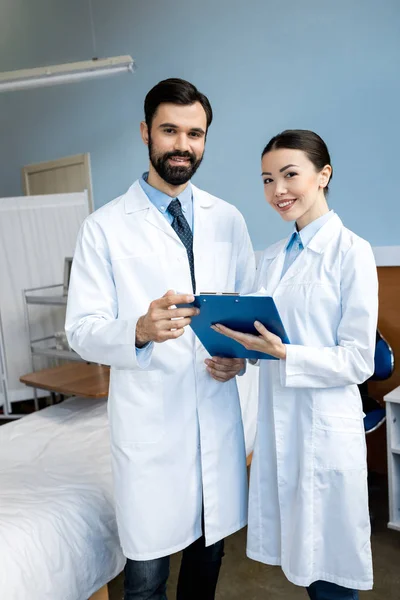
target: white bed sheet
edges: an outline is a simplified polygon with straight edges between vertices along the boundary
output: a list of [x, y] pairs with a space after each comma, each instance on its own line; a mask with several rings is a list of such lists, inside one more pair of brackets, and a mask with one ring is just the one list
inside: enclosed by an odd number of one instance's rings
[[73, 398], [15, 422], [0, 427], [0, 599], [5, 600], [86, 600], [96, 591], [117, 575], [123, 569], [125, 562], [119, 543], [113, 501], [107, 413], [105, 400]]

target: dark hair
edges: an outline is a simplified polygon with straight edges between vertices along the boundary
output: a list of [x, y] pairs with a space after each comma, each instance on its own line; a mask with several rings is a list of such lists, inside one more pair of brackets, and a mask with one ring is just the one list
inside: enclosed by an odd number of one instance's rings
[[[320, 136], [314, 132], [309, 130], [298, 130], [286, 130], [273, 137], [265, 147], [262, 153], [262, 158], [266, 154], [273, 150], [282, 149], [294, 149], [303, 151], [319, 173], [325, 165], [331, 165], [331, 158], [327, 146]], [[328, 192], [328, 184], [323, 191]], [[331, 180], [333, 174], [333, 170], [329, 180]]]
[[145, 120], [147, 125], [150, 129], [155, 114], [160, 104], [165, 103], [169, 103], [181, 105], [191, 105], [199, 101], [205, 112], [207, 120], [207, 129], [211, 124], [213, 116], [211, 105], [207, 97], [203, 94], [191, 83], [182, 79], [176, 78], [170, 78], [160, 82], [150, 90], [146, 96], [144, 104]]

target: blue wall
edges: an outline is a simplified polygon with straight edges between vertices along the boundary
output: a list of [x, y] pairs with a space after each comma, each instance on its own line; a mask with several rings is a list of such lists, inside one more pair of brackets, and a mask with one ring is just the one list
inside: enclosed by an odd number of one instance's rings
[[[256, 250], [287, 234], [288, 226], [264, 204], [260, 174], [259, 154], [270, 136], [287, 127], [314, 129], [329, 143], [334, 169], [330, 202], [348, 226], [376, 245], [400, 245], [400, 202], [398, 187], [398, 147], [400, 140], [400, 82], [399, 73], [400, 41], [400, 2], [396, 0], [286, 0], [248, 0], [242, 3], [235, 0], [92, 0], [98, 56], [131, 54], [138, 63], [136, 74], [51, 88], [0, 94], [0, 196], [21, 195], [20, 169], [23, 165], [87, 151], [91, 153], [95, 203], [98, 207], [124, 191], [147, 166], [147, 152], [138, 135], [145, 93], [162, 78], [177, 76], [191, 80], [210, 97], [216, 115], [207, 142], [206, 158], [194, 182], [238, 206], [246, 217]], [[88, 3], [84, 0], [2, 0], [0, 7], [0, 71], [89, 59], [93, 54]]]

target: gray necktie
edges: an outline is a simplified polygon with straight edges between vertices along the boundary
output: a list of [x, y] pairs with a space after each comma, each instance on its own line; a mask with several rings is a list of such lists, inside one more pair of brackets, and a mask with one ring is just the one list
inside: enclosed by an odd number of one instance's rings
[[185, 247], [187, 252], [191, 276], [192, 282], [193, 293], [195, 293], [196, 286], [195, 281], [193, 246], [193, 234], [185, 217], [183, 214], [181, 204], [179, 199], [173, 199], [168, 206], [168, 211], [173, 217], [172, 227], [182, 242]]

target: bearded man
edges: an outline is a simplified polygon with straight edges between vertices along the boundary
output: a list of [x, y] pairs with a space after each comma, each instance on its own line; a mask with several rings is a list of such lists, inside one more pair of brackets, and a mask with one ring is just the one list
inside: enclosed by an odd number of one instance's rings
[[236, 378], [244, 369], [243, 359], [211, 358], [188, 325], [199, 310], [192, 308], [177, 308], [176, 304], [193, 302], [195, 291], [251, 292], [255, 272], [254, 255], [244, 219], [234, 206], [194, 186], [190, 181], [202, 161], [208, 128], [213, 120], [209, 100], [189, 82], [179, 79], [169, 79], [159, 83], [147, 94], [144, 105], [145, 121], [141, 123], [141, 136], [149, 151], [149, 169], [125, 194], [92, 213], [83, 223], [78, 239], [72, 268], [68, 298], [66, 330], [70, 346], [86, 360], [112, 366], [108, 404], [117, 520], [122, 549], [127, 559], [125, 571], [125, 600], [166, 599], [170, 554], [183, 550], [177, 596], [179, 600], [213, 600], [223, 553], [223, 538], [245, 526], [247, 517], [247, 484], [244, 436]]

